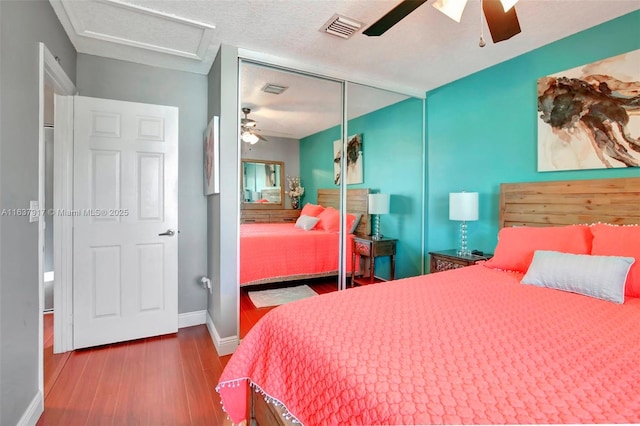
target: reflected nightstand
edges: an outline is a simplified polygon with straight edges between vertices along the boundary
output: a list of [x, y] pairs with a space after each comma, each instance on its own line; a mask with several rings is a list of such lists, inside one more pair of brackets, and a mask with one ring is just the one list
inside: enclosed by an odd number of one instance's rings
[[[352, 262], [351, 285], [358, 284], [370, 284], [375, 282], [375, 257], [390, 256], [391, 261], [390, 266], [390, 280], [394, 280], [395, 267], [396, 239], [386, 238], [374, 239], [370, 236], [353, 236]], [[369, 258], [369, 278], [355, 278], [357, 254], [362, 257]]]
[[430, 258], [430, 273], [437, 272], [460, 268], [476, 264], [476, 262], [490, 259], [494, 255], [486, 252], [482, 255], [458, 255], [456, 249], [451, 250], [435, 251], [429, 252]]

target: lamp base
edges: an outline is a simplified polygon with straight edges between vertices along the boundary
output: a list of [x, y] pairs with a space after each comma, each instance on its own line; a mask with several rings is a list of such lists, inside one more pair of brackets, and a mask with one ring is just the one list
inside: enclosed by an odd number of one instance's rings
[[381, 230], [380, 223], [380, 216], [379, 214], [374, 216], [374, 232], [372, 235], [372, 239], [375, 240], [380, 240], [384, 237], [380, 231]]
[[472, 252], [468, 249], [467, 242], [467, 226], [466, 221], [462, 221], [460, 225], [460, 247], [457, 251], [458, 256], [470, 256]]

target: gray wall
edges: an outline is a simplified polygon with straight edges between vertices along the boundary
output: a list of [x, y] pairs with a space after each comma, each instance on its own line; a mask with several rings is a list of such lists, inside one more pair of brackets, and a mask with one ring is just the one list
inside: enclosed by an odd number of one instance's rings
[[[259, 142], [253, 145], [246, 143], [241, 143], [241, 158], [280, 161], [284, 162], [284, 171], [285, 179], [284, 183], [285, 192], [288, 191], [286, 176], [300, 176], [300, 143], [298, 139], [287, 138], [271, 136], [264, 136], [269, 142]], [[291, 208], [290, 197], [285, 196], [285, 208]]]
[[209, 276], [212, 281], [213, 293], [208, 300], [208, 312], [212, 319], [219, 337], [223, 339], [238, 336], [239, 306], [238, 250], [240, 190], [239, 185], [238, 110], [238, 60], [237, 47], [222, 45], [209, 74], [208, 113], [209, 119], [215, 115], [220, 116], [220, 176], [224, 177], [220, 183], [220, 194], [208, 196], [208, 256]]
[[206, 309], [207, 293], [200, 285], [199, 278], [207, 273], [206, 242], [207, 235], [206, 200], [203, 190], [203, 135], [207, 125], [207, 76], [147, 66], [129, 62], [82, 54], [78, 54], [77, 63], [77, 89], [82, 96], [173, 106], [179, 107], [179, 244], [178, 248], [179, 314]]
[[[38, 200], [38, 94], [39, 86], [38, 74], [39, 42], [44, 42], [53, 55], [60, 57], [60, 63], [71, 80], [75, 81], [76, 53], [47, 0], [17, 1], [1, 0], [0, 5], [0, 185], [0, 209], [27, 208], [30, 200]], [[0, 399], [0, 425], [15, 425], [38, 394], [39, 307], [38, 268], [38, 223], [29, 223], [26, 217], [2, 216], [0, 220]]]

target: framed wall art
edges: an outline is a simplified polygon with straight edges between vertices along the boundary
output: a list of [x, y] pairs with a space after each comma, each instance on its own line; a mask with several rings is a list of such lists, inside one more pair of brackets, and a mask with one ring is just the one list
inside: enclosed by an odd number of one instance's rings
[[540, 78], [538, 84], [538, 171], [552, 171], [609, 168], [640, 167], [640, 49], [627, 53]]
[[204, 194], [207, 195], [218, 194], [220, 190], [219, 187], [219, 116], [214, 116], [209, 123], [204, 136]]

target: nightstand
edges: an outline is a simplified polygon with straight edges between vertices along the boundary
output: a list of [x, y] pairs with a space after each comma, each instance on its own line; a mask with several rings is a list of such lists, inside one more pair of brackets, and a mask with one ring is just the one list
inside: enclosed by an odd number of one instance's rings
[[430, 273], [437, 272], [460, 268], [476, 264], [479, 261], [490, 259], [494, 254], [484, 253], [484, 255], [471, 255], [465, 256], [457, 254], [457, 250], [453, 249], [454, 250], [448, 250], [429, 252], [430, 258]]
[[[353, 239], [351, 285], [358, 284], [370, 284], [375, 282], [375, 257], [390, 256], [391, 260], [390, 267], [390, 280], [394, 280], [396, 245], [396, 239], [384, 238], [376, 240], [369, 236], [354, 236]], [[357, 254], [363, 257], [369, 258], [369, 275], [368, 279], [356, 278], [355, 275]]]

